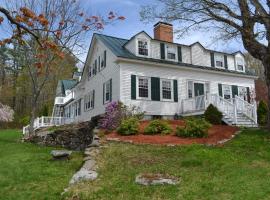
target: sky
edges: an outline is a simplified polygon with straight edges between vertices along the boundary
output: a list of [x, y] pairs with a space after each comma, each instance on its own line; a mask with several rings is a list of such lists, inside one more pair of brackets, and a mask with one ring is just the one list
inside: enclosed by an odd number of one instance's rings
[[[141, 8], [141, 6], [157, 2], [154, 0], [81, 0], [84, 8], [87, 14], [92, 15], [100, 14], [106, 16], [111, 11], [115, 11], [118, 15], [125, 16], [126, 19], [123, 21], [118, 21], [110, 25], [106, 26], [104, 30], [100, 32], [104, 34], [122, 38], [128, 39], [137, 33], [143, 30], [147, 32], [151, 36], [153, 36], [153, 26], [156, 22], [146, 24], [145, 22], [140, 21], [140, 16], [139, 12]], [[239, 50], [244, 51], [243, 44], [242, 46], [241, 42], [233, 41], [226, 43], [220, 41], [218, 42], [214, 42], [211, 33], [205, 34], [207, 33], [194, 32], [184, 37], [180, 38], [175, 34], [174, 37], [174, 42], [188, 45], [198, 41], [206, 47], [215, 50], [230, 52], [234, 52]], [[79, 58], [83, 61], [86, 59], [87, 51], [91, 41], [92, 33], [88, 38], [84, 38], [85, 49], [83, 54], [79, 55]], [[4, 34], [0, 28], [0, 38]], [[175, 29], [180, 25], [173, 23]], [[6, 0], [0, 0], [0, 4], [5, 1]]]

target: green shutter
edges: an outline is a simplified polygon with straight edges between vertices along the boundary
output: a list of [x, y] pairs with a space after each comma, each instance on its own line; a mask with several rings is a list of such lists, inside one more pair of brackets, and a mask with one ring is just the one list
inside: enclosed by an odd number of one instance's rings
[[106, 67], [106, 49], [104, 52], [104, 67]]
[[223, 96], [222, 89], [222, 84], [218, 84], [219, 97], [220, 95], [222, 97]]
[[210, 53], [211, 59], [211, 66], [214, 67], [215, 67], [214, 53], [212, 52]]
[[174, 102], [178, 102], [178, 87], [177, 80], [173, 80], [173, 84], [174, 94]]
[[112, 100], [112, 79], [110, 79], [110, 103]]
[[100, 59], [100, 55], [98, 58], [98, 70], [100, 73], [100, 65], [101, 67], [100, 63], [101, 65]]
[[161, 59], [165, 59], [165, 44], [164, 43], [160, 43], [160, 53]]
[[135, 75], [131, 75], [131, 99], [136, 99], [136, 76]]
[[234, 85], [232, 85], [232, 97], [235, 98], [235, 96], [238, 96], [238, 86]]
[[103, 83], [103, 105], [105, 102], [105, 83]]
[[228, 68], [227, 55], [224, 55], [224, 59], [225, 69], [229, 69]]
[[160, 78], [155, 77], [151, 77], [151, 100], [156, 101], [160, 101]]
[[93, 109], [95, 106], [95, 90], [93, 90]]
[[181, 46], [176, 47], [178, 48], [178, 62], [182, 62], [182, 55]]
[[95, 61], [94, 72], [95, 76], [97, 73], [97, 59]]
[[249, 87], [245, 88], [247, 89], [247, 100], [250, 104], [250, 98], [251, 100], [250, 95], [250, 91]]

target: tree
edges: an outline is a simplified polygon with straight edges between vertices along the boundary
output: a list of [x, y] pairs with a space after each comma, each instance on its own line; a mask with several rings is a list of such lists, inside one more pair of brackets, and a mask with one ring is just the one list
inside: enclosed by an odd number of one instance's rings
[[79, 1], [71, 0], [61, 1], [63, 0], [24, 0], [19, 3], [15, 0], [12, 4], [10, 1], [6, 7], [0, 6], [0, 13], [3, 13], [0, 17], [0, 24], [6, 21], [9, 22], [12, 33], [10, 37], [0, 41], [0, 45], [11, 44], [9, 43], [19, 44], [22, 51], [22, 57], [21, 64], [27, 71], [31, 84], [31, 113], [30, 132], [33, 132], [33, 125], [37, 112], [38, 100], [43, 89], [49, 81], [50, 74], [59, 59], [63, 59], [65, 55], [81, 47], [81, 43], [80, 43], [82, 35], [88, 33], [89, 31], [102, 30], [106, 24], [110, 23], [115, 20], [122, 20], [125, 18], [114, 13], [110, 12], [107, 17], [88, 15], [82, 11], [82, 6]]
[[8, 106], [6, 105], [4, 105], [0, 103], [0, 122], [9, 122], [13, 120], [14, 111]]
[[[246, 50], [255, 58], [261, 61], [264, 67], [267, 86], [268, 88], [268, 100], [270, 100], [270, 19], [270, 0], [263, 1], [257, 0], [225, 0], [221, 1], [217, 0], [157, 0], [161, 4], [144, 6], [141, 11], [142, 20], [159, 19], [171, 22], [176, 21], [180, 23], [181, 28], [176, 31], [181, 35], [188, 33], [192, 30], [197, 30], [206, 31], [212, 30], [213, 34], [216, 33], [219, 38], [224, 40], [228, 40], [237, 38], [241, 39]], [[268, 115], [268, 127], [270, 130], [270, 112]]]

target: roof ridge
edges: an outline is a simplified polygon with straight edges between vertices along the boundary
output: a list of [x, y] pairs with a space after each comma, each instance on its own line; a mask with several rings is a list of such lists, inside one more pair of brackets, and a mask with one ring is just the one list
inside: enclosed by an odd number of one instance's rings
[[103, 36], [117, 39], [125, 40], [129, 41], [129, 39], [122, 38], [114, 36], [112, 36], [104, 34], [98, 33], [93, 33], [100, 36]]

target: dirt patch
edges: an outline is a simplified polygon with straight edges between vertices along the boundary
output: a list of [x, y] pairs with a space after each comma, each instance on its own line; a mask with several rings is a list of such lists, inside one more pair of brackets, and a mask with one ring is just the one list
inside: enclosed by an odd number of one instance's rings
[[184, 121], [180, 120], [171, 120], [167, 122], [172, 126], [173, 131], [171, 135], [143, 135], [143, 131], [145, 127], [149, 124], [149, 121], [142, 121], [140, 124], [140, 132], [138, 135], [126, 136], [122, 136], [114, 132], [107, 134], [106, 137], [109, 140], [121, 141], [133, 143], [138, 144], [149, 144], [170, 145], [179, 145], [200, 144], [217, 145], [219, 142], [227, 139], [231, 139], [239, 129], [238, 127], [234, 127], [225, 125], [214, 125], [209, 129], [208, 133], [208, 137], [204, 138], [183, 138], [176, 136], [175, 135], [175, 130], [177, 126], [184, 126]]

